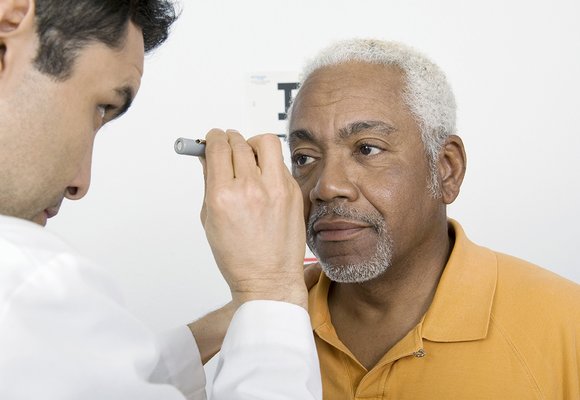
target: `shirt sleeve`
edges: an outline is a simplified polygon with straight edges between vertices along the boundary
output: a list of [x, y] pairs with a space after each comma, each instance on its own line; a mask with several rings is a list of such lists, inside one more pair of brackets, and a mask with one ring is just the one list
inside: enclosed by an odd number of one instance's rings
[[274, 399], [281, 400], [287, 399], [314, 400], [322, 399], [321, 379], [318, 360], [309, 316], [303, 308], [292, 304], [274, 301], [251, 301], [241, 306], [234, 316], [222, 347], [212, 390], [211, 400], [270, 400]]

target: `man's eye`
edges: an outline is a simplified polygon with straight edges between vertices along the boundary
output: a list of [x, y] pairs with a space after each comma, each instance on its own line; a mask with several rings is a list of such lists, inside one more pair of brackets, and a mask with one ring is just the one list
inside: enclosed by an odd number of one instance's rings
[[374, 155], [379, 153], [383, 150], [379, 148], [371, 145], [364, 144], [360, 146], [359, 149], [360, 154], [365, 155]]
[[314, 158], [309, 156], [303, 155], [297, 155], [293, 157], [293, 163], [299, 166], [303, 166], [312, 163], [314, 160]]

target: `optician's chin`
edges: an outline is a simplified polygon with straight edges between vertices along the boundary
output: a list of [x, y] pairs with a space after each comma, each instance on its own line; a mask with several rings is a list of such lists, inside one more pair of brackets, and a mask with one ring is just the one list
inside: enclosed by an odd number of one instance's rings
[[46, 226], [47, 222], [50, 217], [47, 211], [48, 210], [45, 210], [43, 211], [34, 217], [33, 217], [31, 221], [38, 224], [39, 225], [44, 226], [42, 227]]
[[45, 213], [43, 212], [42, 212], [31, 219], [31, 221], [37, 224], [42, 226], [46, 226], [47, 221], [47, 217]]

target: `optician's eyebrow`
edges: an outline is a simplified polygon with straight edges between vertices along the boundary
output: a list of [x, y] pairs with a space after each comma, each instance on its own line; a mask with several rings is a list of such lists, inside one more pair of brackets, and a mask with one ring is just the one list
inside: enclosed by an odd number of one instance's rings
[[[363, 121], [357, 121], [349, 124], [345, 127], [341, 128], [338, 133], [339, 138], [344, 139], [361, 133], [365, 131], [371, 131], [386, 136], [396, 131], [396, 128], [392, 125], [384, 121], [367, 120]], [[291, 148], [296, 141], [317, 142], [317, 140], [313, 134], [309, 131], [304, 129], [298, 129], [290, 133], [288, 137], [288, 142]]]
[[134, 93], [133, 89], [129, 86], [125, 86], [120, 88], [115, 89], [115, 93], [123, 99], [122, 102], [123, 102], [122, 106], [116, 109], [114, 114], [111, 119], [112, 120], [118, 118], [125, 113], [130, 107], [133, 101], [134, 97]]

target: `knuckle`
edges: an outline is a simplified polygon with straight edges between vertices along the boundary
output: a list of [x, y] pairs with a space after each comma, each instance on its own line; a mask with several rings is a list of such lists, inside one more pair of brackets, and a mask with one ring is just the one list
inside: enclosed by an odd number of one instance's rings
[[265, 134], [263, 134], [257, 135], [249, 139], [248, 141], [253, 147], [257, 146], [262, 147], [267, 147], [275, 145], [280, 145], [280, 142], [276, 135], [269, 133]]
[[252, 148], [245, 142], [240, 142], [229, 143], [232, 149], [232, 151], [239, 153], [246, 153], [248, 154], [253, 153]]
[[229, 189], [224, 187], [220, 187], [208, 192], [206, 196], [206, 204], [207, 212], [213, 212], [228, 208], [229, 208], [232, 201], [232, 194]]
[[218, 128], [211, 128], [206, 135], [206, 138], [211, 136], [218, 135], [224, 135], [225, 133], [224, 131]]
[[267, 134], [263, 134], [263, 140], [266, 145], [271, 146], [280, 146], [280, 141], [277, 137], [276, 135], [269, 133]]

